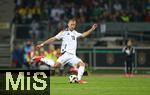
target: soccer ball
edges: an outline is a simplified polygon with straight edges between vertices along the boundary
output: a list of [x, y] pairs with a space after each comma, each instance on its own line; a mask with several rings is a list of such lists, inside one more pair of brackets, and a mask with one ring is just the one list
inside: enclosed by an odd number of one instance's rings
[[70, 75], [69, 78], [69, 82], [72, 83], [76, 83], [78, 79], [76, 75]]

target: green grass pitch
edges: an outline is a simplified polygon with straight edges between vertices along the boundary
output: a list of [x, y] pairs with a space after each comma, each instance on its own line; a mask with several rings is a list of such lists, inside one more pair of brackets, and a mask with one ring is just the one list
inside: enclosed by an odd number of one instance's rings
[[65, 76], [61, 77], [55, 76], [50, 78], [50, 95], [150, 95], [150, 75], [138, 75], [134, 76], [131, 78], [127, 78], [122, 75], [88, 75], [90, 76], [86, 76], [82, 78], [88, 82], [87, 84], [71, 84], [67, 83], [68, 79], [68, 76]]

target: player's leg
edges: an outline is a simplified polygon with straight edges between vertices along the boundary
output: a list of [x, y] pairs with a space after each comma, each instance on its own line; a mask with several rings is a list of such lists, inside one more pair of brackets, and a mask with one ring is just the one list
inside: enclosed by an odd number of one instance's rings
[[53, 68], [57, 68], [61, 66], [61, 64], [65, 63], [66, 59], [66, 55], [63, 54], [63, 55], [58, 58], [56, 64], [53, 60], [45, 58], [40, 56], [36, 56], [33, 58], [32, 59], [37, 62], [41, 61], [48, 65], [49, 65]]
[[76, 76], [78, 76], [78, 80], [81, 80], [82, 77], [84, 72], [85, 67], [85, 63], [81, 61], [77, 64], [79, 65], [78, 71], [78, 75]]
[[52, 67], [58, 67], [60, 63], [55, 63], [53, 60], [49, 59], [39, 56], [36, 56], [31, 59], [37, 62], [41, 61], [48, 65]]
[[126, 66], [127, 68], [126, 60], [124, 63], [124, 68], [125, 66], [124, 71], [126, 75], [127, 73]]
[[41, 58], [41, 60], [39, 60], [52, 67], [53, 67], [55, 63], [53, 60], [45, 58]]
[[77, 75], [78, 71], [78, 69], [77, 65], [73, 66], [69, 69], [69, 72]]
[[131, 62], [127, 61], [127, 74], [130, 74], [130, 63]]
[[127, 61], [123, 62], [125, 63], [125, 68], [124, 69], [126, 78], [127, 76], [128, 78], [127, 69]]
[[132, 78], [133, 74], [133, 67], [132, 60], [130, 60], [130, 66], [129, 64], [130, 68], [129, 73]]
[[66, 62], [65, 63], [66, 57], [64, 56], [62, 56], [58, 58], [56, 63], [54, 63], [47, 59], [42, 58], [41, 61], [42, 61], [49, 65], [53, 68], [58, 68], [62, 66], [60, 65], [64, 65]]
[[85, 67], [85, 64], [82, 60], [75, 56], [73, 56], [71, 60], [68, 62], [71, 63], [73, 65], [78, 65], [78, 71], [77, 69], [78, 74], [77, 75], [78, 79], [78, 83], [88, 83], [82, 80], [81, 79], [83, 75]]
[[59, 68], [60, 67], [62, 63], [58, 62], [57, 62], [51, 67], [55, 68]]
[[65, 65], [69, 59], [70, 56], [67, 55], [67, 53], [65, 53], [59, 57], [56, 62], [52, 67], [57, 68], [58, 68]]

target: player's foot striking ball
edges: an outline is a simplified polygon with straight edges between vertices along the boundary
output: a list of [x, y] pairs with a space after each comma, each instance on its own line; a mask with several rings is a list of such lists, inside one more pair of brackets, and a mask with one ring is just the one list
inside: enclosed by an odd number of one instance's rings
[[96, 29], [97, 25], [95, 23], [88, 31], [81, 33], [80, 33], [75, 30], [76, 24], [76, 20], [74, 19], [70, 19], [68, 22], [68, 27], [64, 30], [63, 30], [55, 36], [50, 38], [39, 45], [37, 45], [37, 48], [39, 48], [56, 40], [62, 40], [61, 51], [62, 55], [58, 58], [56, 63], [54, 64], [48, 61], [47, 59], [41, 58], [41, 62], [42, 61], [50, 65], [51, 67], [56, 68], [61, 67], [59, 66], [64, 65], [68, 63], [72, 65], [72, 66], [77, 65], [78, 65], [77, 73], [78, 83], [84, 83], [81, 79], [83, 75], [85, 67], [85, 63], [79, 58], [76, 55], [77, 42], [77, 38], [84, 37], [88, 36], [88, 35]]

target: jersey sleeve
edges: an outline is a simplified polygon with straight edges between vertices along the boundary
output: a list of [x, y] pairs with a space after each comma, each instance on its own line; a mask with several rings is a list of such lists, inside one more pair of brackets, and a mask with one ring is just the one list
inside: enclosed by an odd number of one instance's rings
[[82, 36], [82, 33], [76, 32], [76, 36], [77, 38]]
[[56, 39], [61, 40], [63, 37], [63, 32], [59, 32], [55, 37]]
[[134, 55], [135, 51], [135, 48], [133, 46], [132, 50], [133, 48], [132, 52]]

